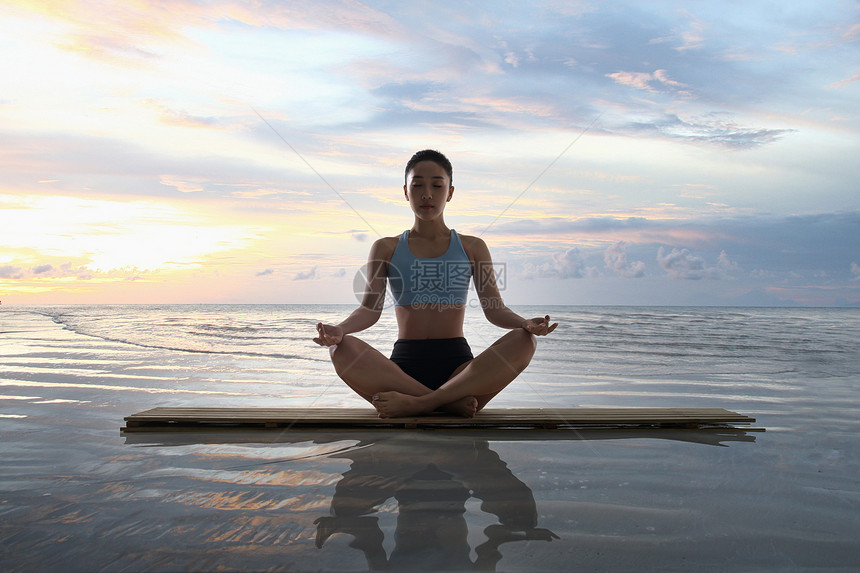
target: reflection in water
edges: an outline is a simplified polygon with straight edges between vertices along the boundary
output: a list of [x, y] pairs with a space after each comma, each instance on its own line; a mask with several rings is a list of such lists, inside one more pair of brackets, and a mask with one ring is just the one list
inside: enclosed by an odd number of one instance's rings
[[[333, 456], [351, 459], [353, 463], [336, 486], [331, 505], [331, 516], [317, 518], [316, 546], [322, 548], [329, 537], [337, 533], [347, 533], [355, 538], [349, 545], [363, 552], [371, 570], [394, 569], [494, 570], [502, 555], [498, 548], [504, 543], [521, 540], [551, 540], [558, 537], [549, 530], [538, 528], [536, 504], [531, 490], [513, 474], [485, 440], [462, 440], [447, 442], [433, 449], [417, 448], [405, 442], [382, 442]], [[497, 517], [499, 522], [483, 530], [489, 540], [475, 548], [476, 560], [471, 560], [465, 503], [471, 496], [482, 500], [481, 509]], [[395, 546], [389, 557], [383, 547], [384, 535], [374, 514], [379, 506], [391, 498], [396, 500], [398, 507]]]
[[[582, 546], [578, 536], [591, 534], [599, 557], [620, 540], [627, 548], [619, 554], [625, 570], [653, 540], [650, 536], [640, 546], [643, 523], [679, 533], [671, 541], [686, 548], [689, 528], [699, 527], [701, 516], [713, 513], [711, 507], [695, 512], [655, 502], [656, 491], [695, 507], [701, 494], [695, 477], [720, 468], [723, 460], [743, 459], [718, 452], [732, 443], [756, 441], [752, 431], [723, 428], [710, 430], [449, 430], [439, 431], [359, 430], [218, 430], [128, 433], [124, 442], [140, 446], [100, 460], [94, 471], [77, 459], [72, 468], [55, 476], [45, 498], [42, 483], [34, 483], [35, 493], [6, 494], [0, 533], [15, 531], [22, 562], [52, 558], [63, 565], [69, 555], [84, 556], [93, 569], [164, 570], [356, 570], [356, 562], [369, 569], [488, 570], [509, 565], [526, 569], [539, 554], [544, 570], [567, 570], [570, 554]], [[535, 493], [509, 470], [508, 463], [528, 482], [537, 469], [548, 478]], [[682, 491], [672, 481], [681, 466], [690, 477]], [[608, 441], [601, 449], [574, 447], [576, 441]], [[674, 447], [680, 443], [708, 445], [709, 452]], [[658, 463], [640, 465], [651, 452], [664, 452]], [[617, 480], [639, 482], [630, 489], [611, 486]], [[552, 510], [538, 521], [538, 508], [552, 503]], [[583, 477], [597, 486], [581, 490]], [[556, 532], [564, 541], [547, 545]], [[24, 513], [9, 511], [13, 506], [30, 508]], [[612, 504], [608, 498], [616, 493], [624, 496]], [[730, 487], [723, 493], [741, 499]], [[633, 447], [643, 439], [650, 448]], [[29, 468], [22, 465], [18, 475], [25, 476]], [[490, 447], [502, 450], [505, 461]], [[754, 488], [758, 479], [743, 482]]]

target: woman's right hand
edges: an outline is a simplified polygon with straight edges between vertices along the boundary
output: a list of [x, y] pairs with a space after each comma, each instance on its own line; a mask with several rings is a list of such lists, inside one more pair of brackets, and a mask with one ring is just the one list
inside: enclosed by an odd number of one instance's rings
[[343, 338], [343, 331], [341, 327], [333, 325], [325, 325], [321, 323], [317, 324], [318, 337], [313, 338], [313, 341], [322, 346], [331, 346], [339, 344]]

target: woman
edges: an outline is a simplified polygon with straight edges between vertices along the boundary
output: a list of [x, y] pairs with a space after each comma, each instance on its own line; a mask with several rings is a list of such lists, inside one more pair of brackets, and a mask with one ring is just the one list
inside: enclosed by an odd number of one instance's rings
[[[398, 237], [388, 237], [377, 240], [371, 248], [367, 268], [367, 283], [361, 306], [338, 325], [317, 324], [316, 343], [329, 348], [336, 372], [351, 388], [375, 407], [381, 418], [422, 415], [441, 409], [470, 419], [527, 367], [536, 349], [536, 336], [546, 335], [556, 328], [548, 316], [526, 320], [504, 305], [495, 281], [490, 254], [485, 242], [477, 237], [459, 235], [444, 224], [444, 206], [453, 198], [452, 165], [442, 153], [426, 149], [415, 154], [406, 165], [404, 192], [414, 214], [414, 226]], [[511, 330], [475, 358], [462, 334], [469, 277], [474, 275], [476, 291], [487, 319], [493, 324]], [[376, 323], [383, 309], [386, 281], [391, 283], [399, 334], [390, 359], [352, 334], [363, 330]]]

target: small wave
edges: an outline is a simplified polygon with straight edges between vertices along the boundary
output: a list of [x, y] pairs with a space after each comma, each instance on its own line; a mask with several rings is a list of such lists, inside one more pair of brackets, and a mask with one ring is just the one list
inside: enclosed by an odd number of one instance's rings
[[195, 329], [205, 331], [233, 333], [252, 333], [259, 332], [264, 329], [253, 326], [236, 326], [212, 324], [205, 324], [199, 324], [194, 326]]
[[251, 335], [247, 334], [240, 334], [241, 331], [217, 331], [213, 330], [204, 332], [200, 332], [194, 329], [185, 331], [188, 335], [202, 338], [218, 340], [245, 341], [260, 343], [266, 341], [283, 341], [283, 337], [271, 336], [262, 336], [258, 334]]
[[25, 387], [48, 388], [69, 388], [93, 390], [105, 390], [127, 392], [140, 392], [152, 394], [190, 394], [236, 396], [244, 396], [247, 394], [240, 392], [233, 392], [210, 390], [197, 390], [181, 388], [160, 388], [127, 386], [103, 384], [75, 382], [54, 382], [8, 379], [0, 380], [0, 387]]
[[203, 349], [177, 345], [158, 344], [140, 341], [122, 337], [112, 336], [90, 332], [85, 328], [73, 324], [60, 313], [36, 312], [39, 314], [51, 318], [53, 322], [74, 333], [108, 342], [112, 342], [142, 348], [199, 354], [269, 358], [291, 360], [313, 360], [303, 356], [292, 354], [229, 349], [222, 350], [216, 349]]

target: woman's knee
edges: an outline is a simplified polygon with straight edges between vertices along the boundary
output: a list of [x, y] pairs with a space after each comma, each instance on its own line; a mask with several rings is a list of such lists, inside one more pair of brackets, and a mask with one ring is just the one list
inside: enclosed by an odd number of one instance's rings
[[524, 329], [515, 329], [511, 334], [515, 336], [517, 341], [522, 348], [532, 353], [535, 351], [537, 343], [537, 337]]
[[522, 334], [521, 337], [522, 338], [521, 347], [522, 356], [525, 360], [525, 365], [528, 365], [532, 358], [536, 350], [537, 344], [537, 337], [533, 334], [521, 329]]
[[530, 362], [536, 350], [537, 341], [537, 337], [523, 329], [518, 329], [510, 332], [499, 342], [506, 342], [505, 353], [511, 361], [517, 365], [520, 371], [526, 368]]
[[354, 362], [358, 346], [360, 341], [354, 337], [348, 335], [344, 335], [340, 343], [329, 347], [330, 356], [335, 368], [339, 372], [341, 368]]

